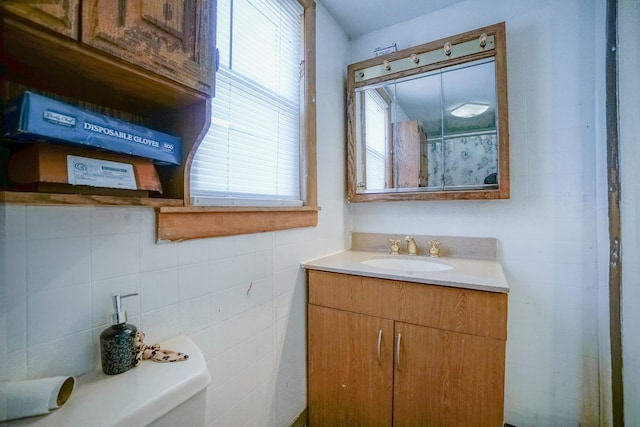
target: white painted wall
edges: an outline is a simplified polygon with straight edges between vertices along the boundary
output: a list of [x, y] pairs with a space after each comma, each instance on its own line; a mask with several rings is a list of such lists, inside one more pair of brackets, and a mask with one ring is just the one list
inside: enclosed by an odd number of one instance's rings
[[375, 47], [396, 43], [401, 49], [505, 20], [507, 29], [511, 183], [511, 199], [501, 201], [462, 201], [371, 203], [352, 204], [350, 209], [353, 230], [367, 232], [431, 234], [440, 235], [496, 237], [500, 243], [499, 253], [510, 285], [506, 385], [505, 421], [518, 426], [597, 426], [607, 415], [600, 411], [600, 386], [606, 387], [607, 378], [600, 378], [599, 371], [609, 362], [600, 356], [599, 337], [599, 317], [609, 316], [599, 305], [599, 289], [608, 285], [598, 278], [598, 265], [608, 266], [597, 250], [599, 231], [607, 228], [596, 213], [607, 205], [596, 190], [598, 180], [603, 179], [603, 150], [601, 105], [604, 81], [600, 74], [604, 56], [604, 10], [594, 0], [500, 0], [492, 1], [468, 0], [446, 9], [352, 39], [352, 63], [371, 57]]
[[131, 208], [0, 206], [0, 381], [59, 375], [78, 375], [99, 366], [98, 334], [107, 326], [111, 294], [139, 292], [140, 296], [125, 300], [130, 321], [147, 334], [146, 342], [153, 343], [181, 333], [191, 336], [204, 351], [212, 376], [208, 399], [208, 425], [221, 427], [250, 426], [288, 426], [306, 408], [306, 283], [300, 262], [345, 248], [347, 237], [345, 228], [347, 208], [344, 199], [344, 76], [348, 55], [347, 38], [320, 6], [317, 12], [317, 39], [318, 191], [320, 210], [318, 227], [270, 233], [175, 243], [155, 244], [153, 209]]
[[640, 5], [635, 0], [620, 0], [619, 5], [619, 39], [618, 50], [619, 72], [619, 95], [621, 178], [622, 201], [621, 205], [622, 227], [622, 287], [623, 303], [622, 311], [623, 321], [623, 374], [625, 409], [625, 424], [631, 426], [637, 425], [640, 421], [640, 377], [640, 299], [640, 266], [638, 262], [640, 254], [640, 177], [638, 166], [640, 159], [640, 148], [637, 143], [640, 132], [640, 106], [637, 96], [640, 92]]

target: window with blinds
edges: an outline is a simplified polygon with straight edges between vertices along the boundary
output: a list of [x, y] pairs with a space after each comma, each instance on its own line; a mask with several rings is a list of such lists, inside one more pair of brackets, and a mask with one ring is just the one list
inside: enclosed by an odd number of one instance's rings
[[364, 96], [365, 116], [367, 119], [364, 125], [364, 137], [366, 148], [366, 189], [380, 189], [389, 187], [387, 180], [389, 174], [387, 170], [387, 154], [389, 151], [389, 143], [388, 139], [389, 131], [389, 104], [379, 93], [375, 91], [368, 90], [363, 92]]
[[212, 116], [210, 129], [198, 149], [192, 162], [190, 187], [192, 205], [235, 206], [275, 206], [302, 205], [300, 169], [301, 117], [301, 62], [303, 58], [302, 17], [303, 9], [296, 0], [218, 0], [217, 41], [219, 52], [219, 68], [216, 79], [216, 96], [212, 101]]

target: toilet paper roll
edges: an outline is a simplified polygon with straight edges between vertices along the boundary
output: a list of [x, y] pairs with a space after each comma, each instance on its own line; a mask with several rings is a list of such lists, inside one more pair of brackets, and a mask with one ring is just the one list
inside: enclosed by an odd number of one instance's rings
[[8, 420], [38, 415], [47, 414], [59, 408], [67, 402], [73, 390], [75, 383], [74, 377], [60, 376], [16, 382], [0, 382], [0, 421]]

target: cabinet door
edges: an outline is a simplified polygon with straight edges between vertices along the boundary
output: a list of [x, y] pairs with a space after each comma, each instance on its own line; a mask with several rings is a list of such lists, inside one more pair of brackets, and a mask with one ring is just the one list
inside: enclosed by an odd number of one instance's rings
[[205, 93], [211, 94], [213, 78], [212, 53], [214, 44], [213, 17], [216, 0], [84, 0], [82, 12], [82, 42], [136, 65]]
[[36, 0], [27, 2], [15, 0], [9, 0], [2, 3], [3, 9], [12, 14], [74, 39], [78, 39], [79, 19], [79, 4], [80, 0]]
[[397, 171], [396, 188], [415, 188], [420, 186], [420, 177], [421, 173], [420, 169], [421, 159], [421, 127], [417, 120], [409, 120], [397, 123], [396, 138], [394, 142], [394, 161]]
[[393, 372], [393, 321], [319, 306], [308, 305], [308, 365], [309, 387], [309, 418], [311, 427], [369, 427], [380, 426], [388, 427], [392, 426]]
[[437, 426], [452, 427], [456, 426], [497, 427], [503, 425], [504, 374], [505, 341], [396, 322], [396, 340], [400, 334], [400, 346], [394, 378], [394, 427]]

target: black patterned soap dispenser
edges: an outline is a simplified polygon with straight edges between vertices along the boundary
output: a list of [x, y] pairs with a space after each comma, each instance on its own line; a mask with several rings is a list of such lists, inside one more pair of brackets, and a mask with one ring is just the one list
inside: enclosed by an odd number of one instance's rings
[[133, 324], [126, 323], [127, 319], [126, 313], [122, 308], [122, 299], [136, 295], [137, 293], [123, 295], [115, 295], [112, 297], [114, 312], [111, 316], [111, 326], [103, 331], [100, 336], [100, 344], [102, 367], [103, 372], [108, 375], [116, 375], [127, 371], [136, 365], [136, 356], [137, 350], [135, 341], [136, 337], [137, 329]]

